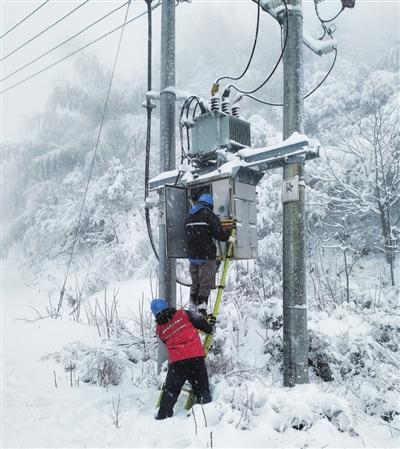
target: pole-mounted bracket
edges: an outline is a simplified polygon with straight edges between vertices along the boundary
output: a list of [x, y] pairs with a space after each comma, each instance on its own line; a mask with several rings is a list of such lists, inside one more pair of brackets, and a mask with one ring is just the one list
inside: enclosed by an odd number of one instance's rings
[[146, 95], [146, 99], [156, 100], [160, 101], [160, 94], [165, 93], [167, 93], [175, 95], [176, 101], [184, 101], [191, 96], [198, 96], [186, 91], [178, 89], [172, 86], [169, 86], [160, 91], [150, 91], [146, 92], [145, 97]]
[[[296, 155], [288, 156], [285, 161], [285, 164], [288, 165], [298, 163], [302, 163], [304, 164], [306, 162], [307, 158], [305, 154], [300, 154]], [[313, 157], [317, 157], [314, 153], [312, 158], [309, 157], [308, 159], [312, 159]]]
[[321, 40], [313, 37], [307, 32], [303, 30], [303, 44], [307, 47], [312, 51], [319, 56], [322, 56], [329, 53], [333, 51], [337, 48], [337, 41], [334, 39]]
[[[186, 173], [180, 182], [186, 182], [185, 176], [190, 175], [187, 179], [201, 176], [204, 180], [206, 176], [213, 179], [222, 175], [232, 174], [236, 170], [242, 167], [249, 169], [252, 168], [259, 172], [263, 172], [297, 162], [304, 163], [309, 160], [319, 157], [320, 145], [318, 141], [311, 139], [304, 135], [295, 132], [281, 143], [261, 148], [247, 148], [237, 151], [230, 160], [217, 167], [197, 170]], [[181, 170], [171, 170], [160, 174], [150, 179], [149, 184], [150, 190], [156, 190], [168, 184], [173, 184]]]
[[263, 171], [281, 167], [285, 165], [297, 162], [305, 163], [305, 161], [319, 157], [320, 145], [318, 141], [310, 140], [307, 136], [294, 132], [289, 138], [285, 139], [282, 143], [263, 148], [255, 149], [246, 149], [240, 150], [236, 153], [242, 160], [246, 162], [246, 166], [258, 168]]
[[[308, 33], [304, 31], [303, 34], [303, 43], [312, 51], [319, 56], [327, 54], [333, 51], [337, 48], [337, 43], [335, 39], [322, 40], [314, 38]], [[262, 9], [269, 14], [281, 24], [282, 24], [282, 14], [286, 11], [285, 4], [282, 0], [260, 0], [260, 4]], [[298, 9], [296, 6], [288, 5], [287, 6], [288, 11], [292, 10], [301, 13], [301, 9]], [[355, 3], [355, 0], [342, 0], [350, 3]], [[258, 0], [251, 0], [254, 2], [258, 4]]]

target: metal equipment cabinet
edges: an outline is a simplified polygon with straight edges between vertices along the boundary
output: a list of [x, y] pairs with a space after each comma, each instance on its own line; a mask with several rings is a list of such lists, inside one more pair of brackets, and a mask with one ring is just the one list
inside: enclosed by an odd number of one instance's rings
[[[257, 258], [257, 204], [256, 186], [262, 177], [262, 173], [243, 167], [239, 167], [231, 173], [212, 176], [205, 176], [187, 183], [186, 187], [165, 185], [165, 200], [167, 240], [167, 256], [175, 258], [187, 258], [186, 234], [184, 227], [184, 219], [189, 212], [191, 205], [196, 202], [202, 193], [210, 193], [214, 200], [214, 212], [219, 216], [220, 220], [235, 220], [237, 231], [237, 239], [235, 243], [233, 258], [239, 260]], [[225, 253], [225, 244], [217, 244], [218, 254]]]

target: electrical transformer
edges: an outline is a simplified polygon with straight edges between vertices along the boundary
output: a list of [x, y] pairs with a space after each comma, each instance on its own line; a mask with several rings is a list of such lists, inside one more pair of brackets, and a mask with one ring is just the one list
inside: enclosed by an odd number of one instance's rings
[[232, 152], [251, 145], [250, 123], [239, 117], [219, 111], [211, 111], [195, 118], [195, 125], [192, 131], [192, 143], [189, 156], [198, 160], [207, 160], [215, 158], [217, 149], [225, 148]]

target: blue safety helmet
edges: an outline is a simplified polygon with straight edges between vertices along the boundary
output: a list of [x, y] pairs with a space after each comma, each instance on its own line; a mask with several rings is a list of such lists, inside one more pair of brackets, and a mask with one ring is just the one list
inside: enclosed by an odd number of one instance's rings
[[205, 203], [211, 206], [213, 206], [214, 203], [213, 198], [210, 194], [206, 193], [204, 193], [200, 196], [199, 201], [200, 202]]
[[159, 313], [168, 308], [168, 306], [167, 302], [163, 299], [155, 298], [157, 299], [153, 299], [151, 303], [151, 310], [154, 316], [155, 316]]

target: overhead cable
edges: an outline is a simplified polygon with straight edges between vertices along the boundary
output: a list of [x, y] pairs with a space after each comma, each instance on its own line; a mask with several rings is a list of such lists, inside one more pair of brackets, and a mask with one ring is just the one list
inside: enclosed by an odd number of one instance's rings
[[259, 90], [266, 85], [271, 78], [274, 74], [278, 67], [283, 57], [286, 48], [288, 37], [289, 32], [288, 21], [288, 9], [286, 1], [284, 1], [285, 9], [285, 16], [287, 25], [287, 29], [286, 31], [284, 44], [281, 50], [280, 56], [279, 57], [272, 70], [265, 80], [258, 86], [255, 88], [251, 90], [244, 90], [239, 88], [235, 85], [231, 84], [228, 85], [228, 89], [232, 87], [239, 92], [243, 94], [252, 94]]
[[[332, 71], [335, 65], [337, 58], [337, 53], [338, 53], [336, 48], [334, 48], [334, 58], [330, 68], [323, 78], [318, 84], [318, 85], [309, 92], [302, 99], [306, 99], [312, 95], [325, 81], [328, 77]], [[267, 105], [274, 106], [278, 106], [282, 107], [284, 103], [276, 103], [267, 101], [254, 96], [250, 94], [244, 94], [243, 97], [248, 97], [260, 103]]]
[[324, 77], [317, 86], [304, 96], [304, 100], [305, 99], [312, 95], [325, 81], [328, 77], [332, 71], [335, 65], [337, 59], [337, 55], [338, 53], [336, 48], [333, 49], [334, 53], [334, 58], [330, 68]]
[[[149, 209], [146, 204], [149, 192], [150, 162], [151, 136], [151, 123], [152, 107], [151, 100], [148, 96], [146, 102], [147, 118], [146, 129], [145, 162], [145, 175], [144, 180], [145, 184], [144, 188], [145, 210], [145, 219], [148, 235], [153, 252], [158, 260], [158, 255], [151, 226], [150, 215]], [[148, 21], [147, 38], [147, 88], [148, 92], [152, 90], [152, 15], [151, 0], [146, 0], [147, 6]]]
[[28, 40], [2, 58], [1, 57], [0, 62], [4, 60], [15, 53], [22, 48], [34, 40], [38, 37], [42, 35], [49, 30], [75, 12], [87, 3], [89, 2], [89, 0], [85, 0], [84, 2], [79, 5], [62, 17], [52, 24]]
[[131, 23], [137, 19], [147, 14], [147, 11], [142, 13], [127, 21], [123, 24], [104, 34], [98, 38], [90, 42], [82, 47], [78, 49], [58, 60], [53, 63], [30, 76], [20, 81], [1, 91], [0, 90], [0, 95], [18, 86], [35, 77], [51, 68], [60, 63], [73, 56], [79, 52], [85, 49], [94, 44], [118, 30]]
[[0, 40], [1, 39], [15, 29], [33, 15], [50, 1], [51, 0], [46, 0], [41, 4], [34, 10], [16, 24], [6, 32], [0, 36]]
[[261, 0], [258, 0], [257, 17], [256, 28], [253, 45], [251, 53], [247, 64], [245, 68], [241, 74], [235, 77], [231, 76], [223, 76], [219, 78], [216, 80], [216, 84], [219, 84], [220, 81], [224, 79], [236, 80], [240, 80], [247, 72], [251, 63], [257, 44], [259, 28], [260, 18]]
[[78, 237], [84, 208], [89, 186], [94, 166], [95, 159], [97, 152], [105, 117], [109, 100], [113, 80], [120, 50], [127, 17], [129, 12], [130, 2], [129, 0], [124, 19], [124, 23], [122, 27], [119, 40], [109, 84], [107, 92], [98, 133], [91, 163], [89, 173], [83, 198], [78, 221], [75, 233], [74, 240], [71, 251], [67, 267], [67, 270], [63, 286], [60, 292], [60, 298], [56, 315], [57, 317], [61, 308], [66, 285], [74, 251]]
[[89, 29], [125, 6], [129, 2], [127, 1], [111, 11], [97, 20], [93, 22], [81, 30], [77, 33], [65, 40], [59, 44], [53, 47], [44, 53], [20, 67], [2, 79], [1, 78], [0, 82], [2, 82], [29, 66], [41, 59], [62, 46]]
[[[185, 100], [182, 106], [179, 121], [180, 136], [181, 146], [181, 164], [184, 158], [190, 159], [189, 152], [190, 154], [190, 143], [189, 128], [187, 125], [187, 121], [189, 118], [189, 112], [191, 105], [195, 100], [198, 105], [199, 103], [199, 97], [195, 95], [191, 95]], [[188, 147], [187, 152], [184, 148], [183, 137], [183, 127], [186, 127], [186, 133], [187, 145]], [[186, 123], [183, 123], [183, 116], [186, 108]]]
[[[318, 85], [314, 88], [303, 97], [303, 99], [306, 99], [312, 95], [316, 91], [317, 91], [330, 75], [335, 65], [337, 60], [337, 56], [338, 52], [336, 47], [333, 48], [334, 54], [334, 58], [331, 65], [329, 69], [321, 81], [317, 84]], [[276, 103], [261, 99], [255, 96], [250, 93], [242, 92], [244, 94], [235, 101], [239, 101], [243, 96], [248, 97], [260, 103], [271, 106], [275, 106], [282, 107], [284, 103]], [[324, 37], [327, 33], [333, 41], [333, 32], [328, 28], [326, 26], [324, 22], [328, 22], [321, 19], [318, 13], [317, 6], [315, 2], [315, 7], [318, 18], [319, 19], [324, 30]], [[286, 17], [288, 17], [287, 6], [285, 1], [286, 11]], [[288, 31], [287, 29], [286, 37], [287, 39]], [[236, 86], [231, 86], [234, 87], [236, 90]], [[339, 14], [334, 17], [336, 18]], [[330, 21], [335, 19], [331, 19]]]
[[251, 94], [245, 94], [241, 97], [247, 97], [252, 99], [259, 103], [271, 106], [275, 106], [282, 107], [283, 105], [283, 103], [276, 103], [261, 99]]
[[345, 8], [346, 7], [342, 5], [342, 7], [340, 11], [333, 17], [329, 19], [322, 19], [319, 13], [317, 2], [314, 0], [314, 5], [316, 14], [321, 23], [327, 23], [331, 22], [337, 18], [343, 12]]

